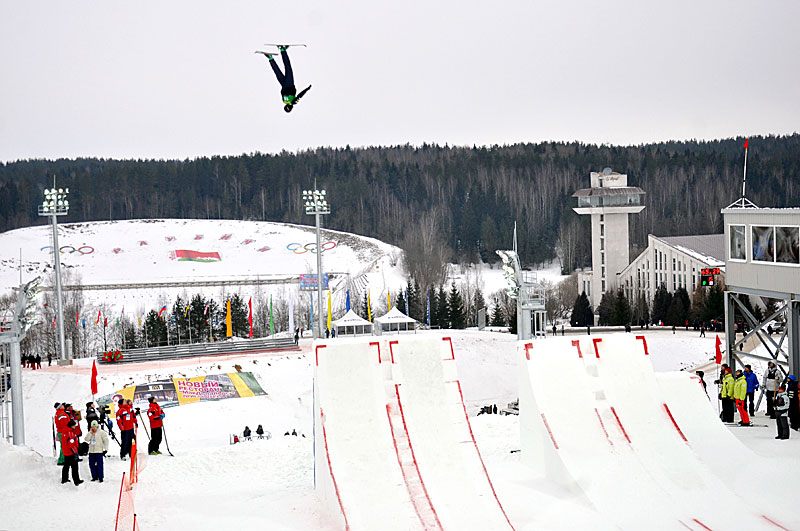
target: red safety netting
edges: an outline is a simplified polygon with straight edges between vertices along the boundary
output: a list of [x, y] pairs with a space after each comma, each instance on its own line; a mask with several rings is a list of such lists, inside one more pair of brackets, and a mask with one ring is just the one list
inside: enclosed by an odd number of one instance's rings
[[136, 438], [138, 434], [138, 426], [131, 445], [131, 462], [129, 472], [123, 474], [119, 498], [115, 524], [115, 531], [137, 531], [139, 528], [136, 520], [135, 503], [135, 494], [140, 472], [146, 467], [147, 457], [147, 453], [143, 451], [139, 452], [137, 447]]

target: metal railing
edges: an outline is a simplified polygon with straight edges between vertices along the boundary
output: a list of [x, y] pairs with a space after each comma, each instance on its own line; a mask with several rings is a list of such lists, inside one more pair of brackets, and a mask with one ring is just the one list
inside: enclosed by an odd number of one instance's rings
[[284, 338], [254, 339], [231, 341], [221, 341], [206, 343], [200, 343], [131, 349], [120, 351], [122, 355], [122, 361], [108, 362], [103, 361], [104, 353], [98, 353], [96, 357], [100, 363], [128, 363], [146, 361], [157, 361], [215, 355], [253, 353], [274, 350], [300, 350], [295, 345], [292, 337]]

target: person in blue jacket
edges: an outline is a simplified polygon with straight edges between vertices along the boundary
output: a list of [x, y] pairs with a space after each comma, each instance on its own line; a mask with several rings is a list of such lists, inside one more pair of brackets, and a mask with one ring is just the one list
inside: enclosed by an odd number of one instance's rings
[[755, 406], [754, 399], [755, 391], [759, 389], [759, 382], [757, 377], [754, 372], [752, 372], [751, 366], [747, 364], [744, 369], [744, 373], [747, 383], [747, 401], [750, 416], [754, 415], [754, 410]]

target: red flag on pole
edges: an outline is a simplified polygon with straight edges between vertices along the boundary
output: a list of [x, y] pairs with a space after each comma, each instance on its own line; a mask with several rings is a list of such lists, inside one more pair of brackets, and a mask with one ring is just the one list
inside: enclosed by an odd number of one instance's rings
[[91, 379], [91, 391], [92, 395], [98, 394], [97, 393], [97, 380], [98, 372], [96, 366], [96, 360], [93, 360], [93, 363]]
[[747, 149], [748, 149], [749, 138], [748, 140], [747, 138], [744, 144], [744, 148]]
[[99, 322], [101, 315], [101, 310], [102, 309], [98, 310], [98, 315], [96, 320], [96, 324], [99, 324]]
[[79, 324], [79, 309], [76, 313], [76, 326], [80, 325]]
[[249, 337], [253, 337], [253, 330], [252, 309], [252, 301], [251, 297], [248, 301], [249, 313], [248, 319], [249, 323]]
[[107, 327], [107, 317], [104, 317], [104, 327]]
[[718, 335], [717, 334], [716, 339], [716, 363], [717, 365], [721, 364], [722, 360], [722, 353], [720, 347], [722, 343]]

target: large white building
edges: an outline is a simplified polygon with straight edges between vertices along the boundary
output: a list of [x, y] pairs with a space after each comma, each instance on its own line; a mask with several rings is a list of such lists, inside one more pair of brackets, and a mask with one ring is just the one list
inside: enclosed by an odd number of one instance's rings
[[713, 275], [715, 281], [724, 280], [725, 256], [725, 236], [721, 234], [663, 237], [659, 237], [649, 234], [647, 248], [618, 274], [618, 285], [623, 287], [628, 300], [633, 301], [643, 294], [648, 302], [652, 303], [657, 287], [663, 284], [670, 293], [674, 292], [682, 286], [691, 294], [700, 286], [701, 276], [704, 270]]
[[640, 188], [627, 186], [627, 175], [618, 173], [607, 168], [600, 172], [590, 173], [591, 188], [579, 190], [572, 195], [578, 199], [578, 206], [572, 209], [578, 214], [591, 216], [592, 257], [592, 270], [578, 272], [579, 291], [585, 291], [593, 308], [597, 308], [604, 293], [615, 290], [618, 286], [618, 275], [629, 263], [629, 235], [628, 214], [641, 212], [644, 208], [643, 201], [644, 191]]

